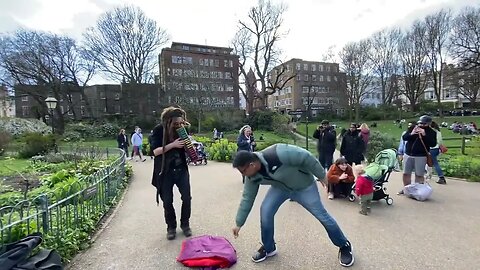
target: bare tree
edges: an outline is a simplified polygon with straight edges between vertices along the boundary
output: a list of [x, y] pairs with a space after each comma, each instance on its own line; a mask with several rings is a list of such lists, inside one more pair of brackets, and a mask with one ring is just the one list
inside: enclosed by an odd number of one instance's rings
[[46, 97], [51, 94], [58, 100], [66, 100], [69, 105], [69, 109], [62, 112], [60, 106], [57, 106], [55, 116], [58, 118], [55, 123], [58, 132], [62, 134], [64, 127], [64, 115], [72, 110], [75, 104], [71, 98], [72, 93], [78, 92], [84, 96], [84, 89], [88, 82], [92, 77], [95, 70], [93, 64], [85, 60], [83, 52], [76, 44], [75, 40], [68, 37], [48, 33], [33, 31], [21, 30], [11, 35], [7, 35], [3, 36], [0, 42], [0, 65], [7, 75], [8, 79], [4, 81], [17, 91], [31, 96], [38, 104], [42, 104], [41, 113], [42, 117], [46, 114], [47, 110], [45, 102]]
[[427, 55], [425, 49], [424, 40], [426, 29], [424, 23], [416, 21], [408, 32], [404, 34], [399, 44], [398, 50], [401, 64], [400, 72], [403, 79], [403, 89], [400, 90], [405, 97], [409, 100], [410, 104], [411, 110], [415, 111], [420, 98], [424, 95], [427, 83], [428, 61]]
[[[259, 0], [257, 6], [251, 8], [248, 14], [248, 19], [239, 21], [239, 29], [233, 41], [234, 52], [240, 56], [240, 74], [246, 78], [247, 70], [247, 65], [252, 65], [258, 82], [260, 84], [259, 91], [259, 96], [265, 109], [267, 106], [267, 97], [285, 86], [288, 79], [278, 80], [284, 82], [281, 84], [276, 84], [268, 81], [268, 75], [272, 68], [280, 63], [279, 59], [281, 51], [277, 46], [278, 41], [286, 34], [281, 32], [281, 28], [283, 24], [283, 15], [287, 8], [283, 4], [275, 5], [269, 0]], [[242, 94], [246, 94], [243, 89]]]
[[382, 94], [382, 104], [391, 104], [396, 96], [394, 80], [392, 78], [398, 71], [398, 55], [397, 51], [398, 45], [401, 35], [401, 31], [397, 27], [392, 29], [384, 29], [378, 32], [374, 33], [370, 39], [371, 48], [370, 53], [370, 58], [373, 69], [372, 75], [373, 75], [379, 78]]
[[461, 64], [463, 68], [471, 68], [480, 66], [480, 7], [475, 8], [473, 7], [467, 7], [461, 11], [459, 15], [454, 20], [452, 29], [451, 44], [451, 53]]
[[425, 41], [424, 43], [430, 69], [430, 73], [436, 98], [437, 104], [440, 110], [440, 116], [443, 117], [441, 106], [441, 99], [443, 76], [444, 70], [443, 72], [444, 61], [446, 57], [449, 37], [451, 30], [451, 11], [442, 9], [442, 10], [425, 18]]
[[460, 74], [453, 75], [459, 76], [458, 85], [459, 93], [466, 97], [470, 102], [470, 108], [476, 108], [476, 104], [477, 100], [480, 96], [480, 67], [476, 67], [460, 71]]
[[129, 83], [143, 83], [152, 81], [154, 70], [157, 64], [156, 53], [161, 45], [165, 44], [169, 38], [165, 30], [157, 26], [155, 21], [147, 17], [143, 11], [138, 7], [127, 6], [116, 8], [101, 15], [94, 28], [89, 28], [84, 34], [85, 44], [88, 49], [90, 59], [94, 60], [98, 64], [102, 71], [110, 75], [110, 77], [119, 81], [125, 81]]
[[341, 70], [346, 73], [347, 87], [347, 92], [348, 104], [351, 110], [349, 110], [350, 118], [352, 118], [352, 109], [355, 109], [355, 120], [358, 121], [360, 114], [360, 107], [361, 103], [366, 97], [367, 93], [369, 93], [369, 89], [372, 79], [371, 72], [372, 74], [369, 52], [371, 45], [369, 40], [362, 40], [362, 41], [346, 44], [339, 54], [341, 61]]

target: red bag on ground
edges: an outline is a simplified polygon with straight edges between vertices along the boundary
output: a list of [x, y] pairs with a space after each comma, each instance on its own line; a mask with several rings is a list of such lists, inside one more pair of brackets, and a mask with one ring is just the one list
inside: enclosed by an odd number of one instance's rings
[[208, 267], [211, 269], [224, 268], [228, 268], [235, 264], [237, 260], [236, 251], [229, 241], [223, 237], [205, 235], [202, 236], [190, 238], [183, 241], [181, 250], [179, 256], [177, 257], [177, 261], [188, 267]]

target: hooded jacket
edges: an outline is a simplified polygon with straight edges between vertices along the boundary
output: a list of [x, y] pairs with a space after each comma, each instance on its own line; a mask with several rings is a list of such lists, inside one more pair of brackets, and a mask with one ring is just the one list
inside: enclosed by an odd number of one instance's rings
[[254, 176], [246, 177], [241, 201], [236, 216], [236, 225], [239, 227], [243, 226], [253, 206], [260, 185], [270, 185], [281, 189], [287, 192], [298, 191], [305, 189], [315, 182], [314, 176], [323, 181], [325, 176], [325, 171], [317, 159], [309, 152], [301, 147], [285, 144], [275, 144], [259, 152], [253, 152], [260, 160], [261, 164], [266, 170], [267, 175], [262, 175], [259, 170]]

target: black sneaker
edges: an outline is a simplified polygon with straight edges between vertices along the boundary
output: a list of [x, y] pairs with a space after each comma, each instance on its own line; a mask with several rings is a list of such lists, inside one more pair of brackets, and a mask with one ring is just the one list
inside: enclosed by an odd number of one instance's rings
[[176, 237], [176, 229], [167, 229], [167, 239], [170, 240], [174, 240]]
[[260, 248], [252, 257], [253, 262], [257, 263], [260, 262], [264, 261], [266, 258], [274, 256], [277, 254], [276, 246], [274, 246], [274, 250], [271, 252], [267, 253], [265, 250], [264, 246], [262, 245]]
[[435, 183], [440, 184], [444, 184], [445, 186], [446, 182], [446, 181], [444, 177], [439, 177], [438, 181]]
[[349, 267], [353, 265], [354, 263], [354, 259], [351, 245], [349, 241], [342, 247], [339, 250], [338, 256], [340, 264], [345, 267]]
[[183, 234], [187, 237], [193, 236], [192, 235], [192, 231], [190, 227], [188, 226], [183, 227], [181, 228], [183, 232]]

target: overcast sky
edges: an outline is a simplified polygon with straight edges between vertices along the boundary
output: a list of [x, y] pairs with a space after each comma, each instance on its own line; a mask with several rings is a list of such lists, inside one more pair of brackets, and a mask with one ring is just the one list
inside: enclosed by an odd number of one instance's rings
[[[238, 20], [246, 18], [249, 8], [256, 4], [257, 0], [170, 0], [62, 0], [0, 0], [0, 32], [12, 31], [21, 27], [67, 34], [78, 39], [86, 28], [94, 25], [96, 20], [101, 13], [118, 5], [133, 4], [142, 8], [149, 17], [155, 19], [170, 35], [171, 39], [166, 45], [170, 45], [171, 41], [212, 45], [217, 46], [228, 46], [238, 26]], [[327, 48], [333, 45], [340, 49], [345, 43], [367, 37], [377, 30], [395, 25], [406, 26], [414, 20], [443, 7], [449, 7], [457, 11], [467, 5], [480, 5], [480, 0], [317, 0], [296, 0], [292, 1], [283, 1], [288, 7], [285, 17], [285, 28], [289, 33], [280, 45], [284, 52], [283, 59], [298, 58], [314, 61], [320, 61]]]

